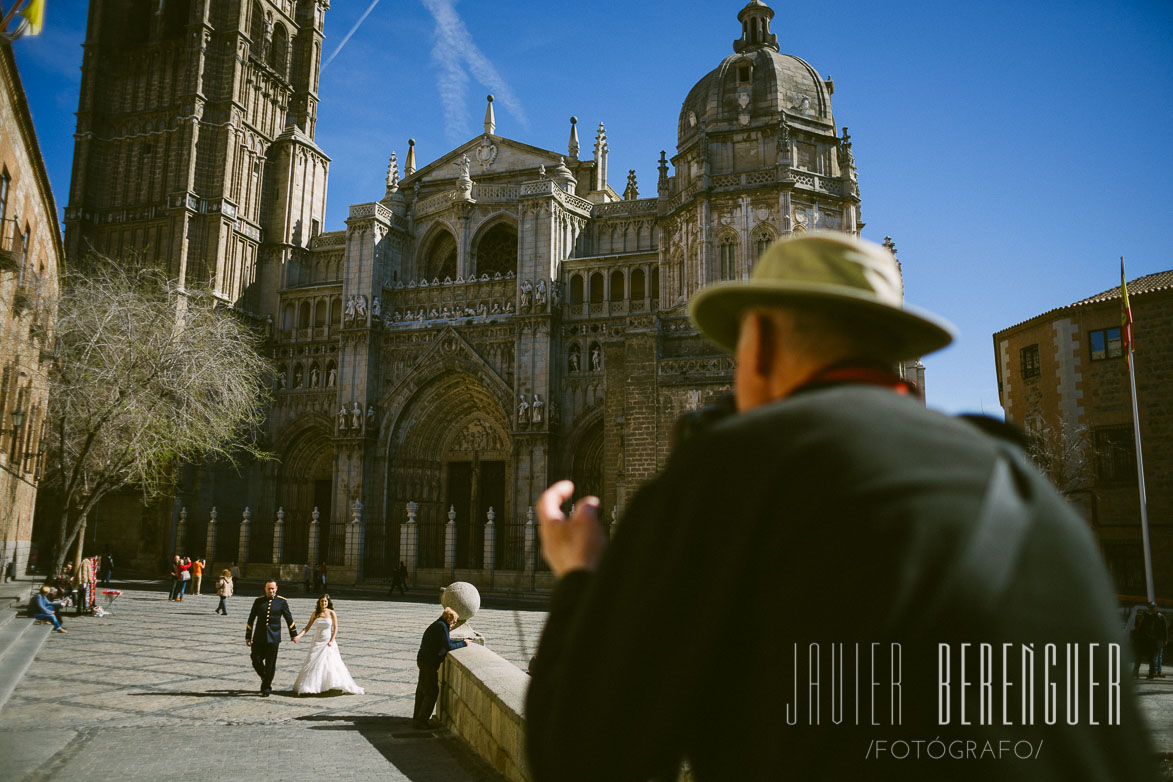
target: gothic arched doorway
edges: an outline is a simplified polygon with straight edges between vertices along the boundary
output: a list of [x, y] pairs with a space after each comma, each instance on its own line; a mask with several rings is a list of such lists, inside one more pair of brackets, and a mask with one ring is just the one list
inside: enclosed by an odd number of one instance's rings
[[[345, 536], [345, 523], [332, 524], [331, 502], [333, 491], [333, 448], [328, 430], [323, 425], [308, 428], [297, 435], [283, 451], [282, 462], [277, 472], [276, 505], [284, 510], [284, 552], [281, 558], [284, 563], [315, 563], [327, 558], [328, 553], [335, 550], [331, 540], [340, 534]], [[319, 511], [317, 551], [310, 551], [310, 527], [315, 507]]]
[[418, 567], [429, 568], [445, 566], [445, 528], [453, 511], [456, 530], [454, 553], [456, 568], [483, 568], [484, 526], [490, 506], [499, 520], [509, 518], [508, 498], [510, 441], [507, 420], [498, 397], [474, 374], [453, 367], [438, 373], [411, 397], [394, 425], [388, 448], [386, 547], [379, 554], [368, 548], [367, 573], [379, 572], [398, 560], [398, 528], [405, 519], [405, 507], [408, 502], [418, 503], [417, 519], [419, 534]]

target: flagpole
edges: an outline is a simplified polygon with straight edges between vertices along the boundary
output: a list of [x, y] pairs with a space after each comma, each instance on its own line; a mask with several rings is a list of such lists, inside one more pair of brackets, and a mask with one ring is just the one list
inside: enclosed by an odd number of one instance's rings
[[1153, 575], [1151, 549], [1147, 513], [1147, 496], [1146, 491], [1136, 386], [1135, 368], [1133, 360], [1133, 341], [1131, 331], [1131, 314], [1124, 275], [1124, 260], [1121, 256], [1121, 270], [1124, 326], [1128, 333], [1121, 336], [1128, 340], [1126, 351], [1126, 359], [1128, 366], [1130, 381], [1139, 494], [1143, 549], [1146, 579], [1147, 599], [1148, 603], [1155, 603], [1155, 591]]

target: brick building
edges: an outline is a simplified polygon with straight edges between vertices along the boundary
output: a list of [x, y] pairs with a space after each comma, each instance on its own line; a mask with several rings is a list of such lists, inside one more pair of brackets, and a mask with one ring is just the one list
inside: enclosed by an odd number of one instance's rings
[[[1060, 488], [1078, 506], [1095, 533], [1121, 594], [1144, 596], [1145, 584], [1130, 382], [1121, 337], [1121, 294], [1118, 286], [1086, 299], [1042, 314], [993, 335], [1000, 399], [1008, 420], [1027, 429]], [[1158, 596], [1173, 598], [1173, 270], [1142, 277], [1127, 283], [1134, 321], [1136, 382], [1155, 584]]]
[[47, 405], [49, 356], [58, 290], [58, 275], [63, 256], [55, 205], [10, 43], [0, 40], [0, 563], [16, 562], [15, 571], [23, 573], [29, 557], [37, 489], [45, 461], [41, 447]]
[[267, 440], [280, 459], [237, 475], [204, 465], [184, 471], [164, 529], [127, 505], [105, 515], [122, 525], [102, 527], [116, 541], [139, 540], [140, 550], [117, 553], [154, 562], [172, 548], [269, 568], [325, 560], [339, 578], [382, 576], [403, 558], [419, 579], [445, 583], [455, 576], [534, 584], [530, 502], [552, 479], [567, 475], [615, 509], [664, 463], [673, 420], [730, 387], [732, 361], [696, 335], [684, 307], [697, 288], [714, 280], [745, 278], [769, 241], [813, 228], [860, 232], [858, 177], [849, 136], [837, 131], [831, 107], [832, 84], [801, 58], [780, 52], [769, 6], [754, 0], [729, 21], [742, 30], [730, 53], [683, 98], [674, 156], [660, 155], [658, 179], [643, 198], [633, 170], [620, 194], [608, 184], [608, 140], [602, 122], [582, 147], [575, 118], [560, 150], [536, 146], [499, 134], [490, 97], [481, 134], [421, 166], [414, 140], [402, 160], [392, 153], [384, 192], [351, 207], [344, 229], [323, 229], [328, 157], [314, 142], [325, 0], [168, 0], [160, 6], [95, 0], [90, 6], [66, 242], [72, 253], [89, 244], [111, 255], [134, 251], [166, 261], [178, 278], [214, 281], [218, 296], [268, 330], [277, 378]]

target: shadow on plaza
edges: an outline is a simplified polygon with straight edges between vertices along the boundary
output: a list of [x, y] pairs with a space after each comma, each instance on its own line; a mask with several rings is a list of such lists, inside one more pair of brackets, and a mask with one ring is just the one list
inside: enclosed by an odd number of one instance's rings
[[[261, 697], [258, 689], [211, 689], [213, 690], [190, 691], [165, 691], [157, 690], [126, 693], [134, 697], [157, 697], [161, 696], [172, 697], [241, 697], [245, 696], [254, 697]], [[280, 692], [275, 691], [273, 695], [286, 695], [293, 696], [292, 691]]]
[[385, 758], [395, 768], [414, 782], [439, 782], [453, 779], [448, 772], [442, 776], [436, 760], [445, 756], [475, 779], [501, 779], [497, 774], [445, 729], [414, 730], [411, 719], [406, 717], [376, 716], [307, 715], [295, 718], [298, 722], [325, 723], [311, 726], [311, 730], [324, 731], [355, 731]]

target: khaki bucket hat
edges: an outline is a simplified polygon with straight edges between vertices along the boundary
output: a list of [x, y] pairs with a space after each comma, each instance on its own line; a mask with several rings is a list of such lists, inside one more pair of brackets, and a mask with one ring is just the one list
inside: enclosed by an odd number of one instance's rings
[[797, 304], [822, 305], [830, 316], [839, 312], [890, 334], [895, 344], [892, 361], [922, 356], [951, 344], [955, 330], [952, 325], [934, 315], [904, 306], [900, 273], [894, 256], [884, 246], [839, 232], [815, 232], [776, 242], [759, 258], [750, 281], [717, 282], [702, 289], [689, 301], [689, 314], [696, 325], [709, 340], [732, 353], [735, 349], [742, 315], [748, 310]]

